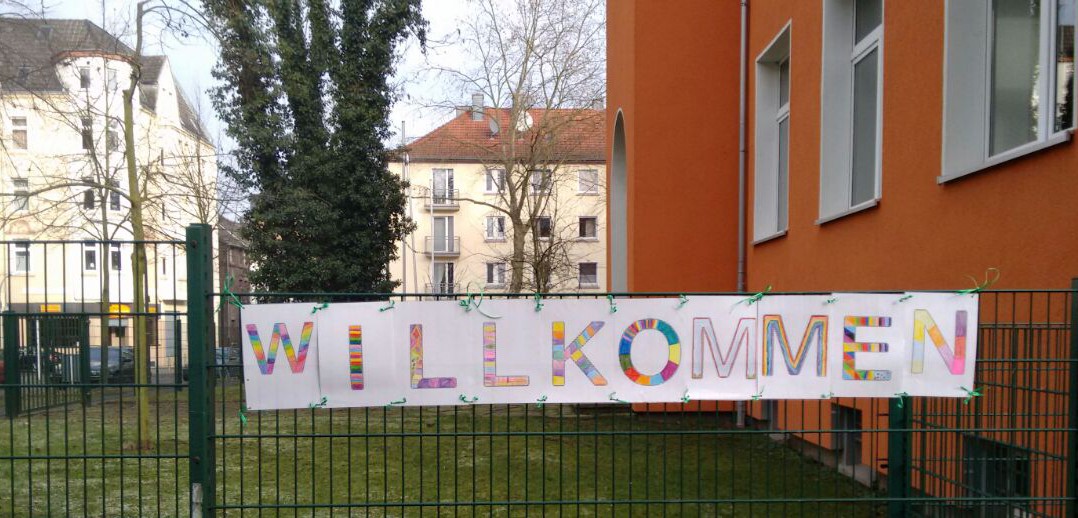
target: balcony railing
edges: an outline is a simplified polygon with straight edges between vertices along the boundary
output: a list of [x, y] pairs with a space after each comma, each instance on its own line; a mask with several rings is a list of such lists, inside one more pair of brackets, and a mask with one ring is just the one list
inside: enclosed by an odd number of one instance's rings
[[459, 191], [455, 189], [424, 189], [424, 207], [428, 210], [459, 210]]
[[425, 240], [425, 246], [424, 250], [426, 254], [438, 256], [458, 256], [460, 253], [460, 236], [427, 236]]
[[446, 283], [442, 283], [426, 284], [426, 293], [452, 294], [459, 292], [459, 283]]

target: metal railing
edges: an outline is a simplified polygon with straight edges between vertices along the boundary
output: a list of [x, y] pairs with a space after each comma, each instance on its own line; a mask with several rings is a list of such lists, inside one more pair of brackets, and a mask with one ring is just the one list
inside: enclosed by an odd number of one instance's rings
[[424, 207], [429, 210], [455, 210], [459, 209], [459, 191], [456, 189], [436, 189], [432, 190], [426, 187], [424, 194]]
[[427, 293], [440, 294], [455, 294], [459, 292], [460, 287], [460, 283], [429, 283], [425, 285]]
[[461, 253], [460, 246], [460, 236], [426, 236], [425, 240], [424, 249], [425, 253], [429, 255], [444, 256], [456, 256]]

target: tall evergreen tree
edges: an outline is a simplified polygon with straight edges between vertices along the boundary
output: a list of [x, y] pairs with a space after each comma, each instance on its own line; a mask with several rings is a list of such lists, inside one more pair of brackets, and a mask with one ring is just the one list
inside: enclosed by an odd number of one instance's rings
[[389, 82], [396, 63], [398, 47], [412, 35], [425, 42], [426, 23], [420, 14], [420, 0], [203, 0], [220, 38], [220, 55], [215, 74], [224, 84], [214, 92], [214, 104], [237, 145], [235, 165], [224, 167], [227, 174], [252, 192], [244, 230], [250, 258], [257, 266], [251, 277], [256, 286], [276, 291], [388, 292], [394, 288], [387, 265], [396, 255], [396, 244], [413, 226], [404, 213], [405, 198], [402, 181], [388, 170], [384, 141], [389, 135], [388, 117], [395, 93]]

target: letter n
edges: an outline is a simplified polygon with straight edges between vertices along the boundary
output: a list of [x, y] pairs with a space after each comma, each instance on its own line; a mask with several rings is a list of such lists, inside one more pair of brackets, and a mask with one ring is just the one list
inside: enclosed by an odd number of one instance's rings
[[916, 309], [914, 313], [914, 326], [911, 369], [913, 373], [924, 373], [924, 353], [925, 335], [928, 334], [948, 369], [951, 374], [958, 375], [964, 374], [965, 368], [968, 313], [961, 310], [956, 312], [955, 319], [955, 328], [954, 349], [952, 350], [928, 310]]

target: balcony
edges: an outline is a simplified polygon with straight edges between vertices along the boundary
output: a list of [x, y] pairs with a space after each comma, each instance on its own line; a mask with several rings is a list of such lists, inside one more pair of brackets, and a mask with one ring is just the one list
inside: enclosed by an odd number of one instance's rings
[[447, 189], [423, 189], [424, 209], [431, 211], [455, 211], [459, 210], [459, 191], [455, 189], [445, 190]]
[[425, 239], [424, 253], [434, 257], [454, 257], [460, 255], [460, 236], [427, 236]]
[[426, 293], [449, 294], [453, 294], [459, 292], [459, 283], [447, 283], [443, 282], [443, 283], [426, 284]]

